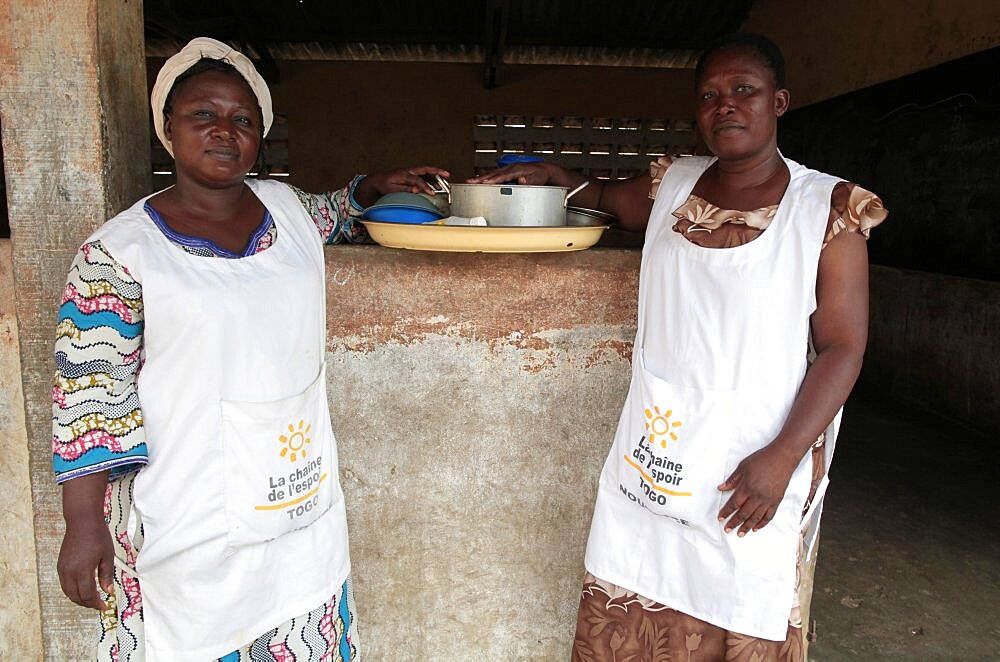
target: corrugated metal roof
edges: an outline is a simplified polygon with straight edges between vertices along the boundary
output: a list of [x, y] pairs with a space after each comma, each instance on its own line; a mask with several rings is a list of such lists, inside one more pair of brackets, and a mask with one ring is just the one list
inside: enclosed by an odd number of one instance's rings
[[702, 0], [623, 0], [616, 2], [581, 0], [486, 0], [479, 2], [455, 0], [386, 0], [364, 3], [329, 0], [230, 0], [209, 3], [202, 0], [164, 0], [145, 4], [147, 55], [168, 57], [193, 36], [208, 35], [228, 41], [243, 50], [277, 59], [421, 61], [434, 62], [483, 62], [498, 50], [501, 62], [521, 64], [564, 64], [651, 67], [691, 67], [697, 52], [712, 38], [739, 29], [754, 1], [706, 2]]
[[[337, 61], [354, 61], [484, 63], [487, 49], [480, 45], [462, 45], [352, 43], [336, 44], [313, 42], [265, 42], [264, 46], [270, 57], [276, 60]], [[561, 65], [662, 68], [693, 68], [699, 52], [695, 50], [673, 50], [637, 48], [531, 46], [509, 46], [503, 50], [503, 62], [510, 64]], [[168, 58], [183, 46], [183, 41], [156, 39], [146, 41], [146, 56]], [[260, 58], [261, 54], [256, 46], [232, 43], [253, 58]]]
[[604, 46], [618, 48], [645, 48], [699, 50], [714, 37], [737, 30], [747, 17], [752, 1], [721, 2], [678, 0], [599, 2], [572, 2], [556, 0], [535, 1], [525, 0], [511, 3], [507, 44], [539, 44], [557, 46]]

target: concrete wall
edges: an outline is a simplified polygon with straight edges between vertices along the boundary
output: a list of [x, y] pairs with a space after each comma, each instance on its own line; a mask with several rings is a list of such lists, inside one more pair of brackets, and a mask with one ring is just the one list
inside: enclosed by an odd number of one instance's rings
[[560, 66], [510, 66], [499, 69], [499, 87], [489, 91], [482, 86], [483, 65], [461, 64], [322, 62], [280, 62], [281, 81], [273, 87], [275, 110], [289, 115], [289, 158], [292, 171], [291, 182], [307, 190], [324, 190], [341, 185], [358, 172], [375, 172], [395, 167], [429, 164], [449, 169], [458, 180], [473, 174], [473, 119], [476, 114], [565, 115], [686, 118], [693, 116], [692, 71]]
[[[307, 190], [323, 190], [340, 185], [355, 174], [417, 164], [433, 164], [450, 169], [458, 179], [472, 174], [472, 119], [477, 114], [521, 114], [650, 117], [691, 117], [693, 113], [693, 72], [684, 70], [650, 70], [609, 67], [505, 65], [498, 70], [499, 87], [488, 91], [483, 84], [484, 64], [327, 62], [278, 62], [280, 80], [271, 86], [277, 113], [288, 113], [291, 182]], [[799, 107], [910, 73], [1000, 44], [1000, 3], [984, 0], [873, 3], [855, 0], [834, 3], [763, 0], [755, 5], [742, 29], [772, 36], [785, 51], [793, 106]], [[153, 58], [148, 64], [151, 80], [163, 61]]]
[[891, 81], [792, 111], [782, 120], [780, 143], [785, 153], [793, 159], [856, 182], [880, 195], [890, 213], [887, 222], [873, 231], [869, 249], [873, 266], [871, 284], [872, 333], [861, 383], [879, 396], [903, 400], [985, 434], [1000, 431], [1000, 336], [996, 332], [1000, 300], [1000, 227], [997, 223], [1000, 195], [995, 154], [1000, 147], [1000, 86], [993, 77], [984, 83], [982, 74], [1000, 67], [1000, 46]]
[[[329, 389], [347, 499], [363, 652], [371, 659], [567, 659], [583, 572], [582, 559], [598, 477], [627, 388], [631, 342], [634, 335], [639, 252], [607, 249], [555, 255], [476, 255], [405, 252], [367, 246], [327, 248]], [[62, 529], [46, 516], [31, 526], [26, 440], [20, 411], [16, 343], [11, 335], [0, 346], [0, 392], [12, 408], [0, 411], [0, 473], [14, 508], [0, 516], [0, 549], [7, 553], [0, 571], [6, 603], [0, 610], [0, 650], [41, 651], [33, 540], [57, 545]], [[89, 659], [96, 614], [72, 607], [55, 582], [41, 583], [42, 603], [75, 612], [76, 619], [60, 624], [60, 642], [47, 642], [53, 660]], [[11, 263], [8, 241], [0, 243], [0, 288], [9, 294]], [[39, 456], [30, 469], [35, 483], [52, 485], [51, 471]], [[14, 322], [0, 299], [0, 333]], [[36, 510], [59, 512], [59, 503], [35, 504]], [[45, 559], [45, 573], [54, 574], [54, 556]]]
[[871, 316], [870, 337], [861, 386], [878, 395], [904, 401], [984, 433], [995, 435], [1000, 431], [1000, 322], [1000, 283], [874, 266], [871, 273]]
[[[649, 70], [609, 67], [529, 66], [502, 65], [498, 72], [499, 87], [488, 91], [483, 85], [484, 65], [457, 64], [331, 62], [279, 62], [280, 81], [272, 87], [276, 111], [289, 115], [289, 158], [293, 173], [291, 182], [307, 190], [322, 190], [341, 184], [356, 173], [427, 163], [449, 168], [458, 179], [472, 174], [472, 119], [477, 114], [521, 114], [650, 117], [691, 117], [693, 113], [693, 72], [682, 70]], [[982, 0], [873, 3], [857, 0], [833, 3], [763, 0], [755, 5], [742, 29], [759, 31], [774, 38], [784, 50], [788, 61], [788, 81], [796, 107], [888, 80], [1000, 44], [1000, 2]], [[149, 66], [154, 72], [161, 62], [153, 59]]]
[[779, 145], [790, 158], [857, 183], [880, 195], [890, 213], [888, 221], [873, 231], [869, 247], [872, 264], [1000, 282], [1000, 191], [996, 155], [1000, 149], [1000, 83], [994, 76], [983, 82], [983, 72], [1000, 70], [1000, 46], [884, 83], [789, 112], [779, 124]]
[[761, 0], [755, 4], [741, 30], [762, 33], [774, 39], [782, 49], [787, 61], [787, 76], [793, 107], [805, 105], [905, 75], [944, 62], [1000, 45], [1000, 4], [994, 0], [945, 0], [899, 1], [841, 0], [837, 2], [803, 2], [799, 0]]
[[582, 560], [597, 481], [627, 389], [637, 290], [638, 252], [604, 249], [557, 255], [482, 255], [415, 253], [377, 248], [329, 249], [329, 380], [350, 523], [363, 652], [372, 659], [568, 659], [583, 571]]
[[[364, 652], [374, 659], [542, 658], [565, 659], [570, 645], [586, 538], [597, 479], [625, 393], [634, 323], [638, 252], [604, 249], [561, 255], [474, 255], [403, 252], [371, 247], [332, 247], [327, 250], [329, 385], [347, 498]], [[994, 394], [1000, 391], [999, 284], [874, 266], [872, 270], [872, 326], [863, 384], [875, 393], [906, 400], [956, 420], [979, 421], [985, 433], [1000, 431]], [[10, 408], [0, 410], [0, 470], [11, 507], [3, 513], [0, 544], [6, 562], [0, 569], [6, 607], [0, 611], [0, 650], [40, 651], [40, 634], [33, 540], [57, 537], [45, 518], [33, 537], [28, 502], [28, 470], [10, 307], [0, 299], [0, 330], [9, 339], [0, 345], [0, 391]], [[63, 631], [62, 659], [86, 659], [91, 635], [89, 615]], [[0, 241], [0, 293], [10, 293], [10, 243]], [[47, 603], [67, 602], [54, 584], [42, 586]], [[51, 481], [47, 468], [37, 470], [36, 481]]]
[[14, 302], [13, 272], [10, 240], [0, 240], [0, 480], [5, 505], [0, 511], [0, 623], [0, 657], [7, 659], [41, 659], [42, 643], [32, 501], [29, 474], [27, 433], [25, 428], [23, 395]]

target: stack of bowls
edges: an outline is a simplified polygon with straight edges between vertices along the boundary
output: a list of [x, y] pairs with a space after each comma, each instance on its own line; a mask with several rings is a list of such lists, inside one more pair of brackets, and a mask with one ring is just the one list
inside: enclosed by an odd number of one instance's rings
[[606, 225], [614, 225], [618, 220], [616, 216], [603, 211], [579, 207], [567, 207], [566, 222], [567, 226], [585, 226], [590, 227]]
[[444, 217], [441, 211], [426, 197], [416, 194], [405, 192], [395, 192], [381, 197], [372, 205], [363, 211], [362, 216], [364, 220], [409, 224], [422, 224], [438, 220]]

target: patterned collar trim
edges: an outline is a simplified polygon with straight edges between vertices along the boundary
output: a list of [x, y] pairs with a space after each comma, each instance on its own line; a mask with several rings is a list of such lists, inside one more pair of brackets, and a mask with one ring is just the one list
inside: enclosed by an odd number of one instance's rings
[[768, 227], [773, 219], [778, 208], [777, 204], [747, 211], [722, 209], [710, 203], [697, 195], [691, 194], [684, 204], [672, 213], [680, 221], [687, 221], [691, 224], [684, 232], [699, 230], [711, 232], [727, 223], [740, 224], [762, 231]]
[[231, 251], [208, 239], [192, 236], [177, 232], [170, 228], [158, 211], [148, 203], [144, 203], [144, 209], [159, 230], [172, 242], [186, 248], [205, 250], [209, 251], [213, 256], [234, 259], [257, 254], [262, 238], [267, 234], [274, 222], [270, 212], [266, 209], [262, 222], [252, 234], [248, 243], [244, 250], [239, 253]]

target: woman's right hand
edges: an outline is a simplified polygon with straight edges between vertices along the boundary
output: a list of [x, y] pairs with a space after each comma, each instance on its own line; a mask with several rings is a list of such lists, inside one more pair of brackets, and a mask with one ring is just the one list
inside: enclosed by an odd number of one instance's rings
[[99, 583], [102, 590], [107, 594], [113, 593], [114, 564], [114, 549], [110, 531], [101, 517], [97, 522], [77, 523], [67, 526], [58, 558], [57, 568], [62, 590], [70, 600], [79, 605], [100, 610], [107, 610], [107, 605], [102, 599], [97, 589]]
[[540, 162], [530, 162], [528, 163], [515, 163], [466, 180], [467, 183], [476, 184], [489, 184], [493, 185], [514, 182], [523, 185], [545, 185], [551, 182], [561, 186], [560, 175], [565, 175], [566, 171], [556, 165]]
[[432, 196], [435, 192], [434, 188], [425, 180], [423, 176], [440, 176], [446, 178], [451, 175], [448, 171], [432, 166], [419, 166], [421, 167], [402, 168], [386, 171], [365, 176], [357, 185], [354, 191], [355, 200], [363, 207], [367, 207], [375, 203], [381, 196], [395, 192], [424, 193]]
[[[602, 210], [618, 216], [618, 227], [632, 231], [643, 231], [647, 225], [652, 203], [648, 196], [651, 180], [649, 174], [623, 181], [606, 182], [602, 180], [590, 180], [592, 184], [573, 196], [571, 206]], [[552, 185], [573, 189], [589, 179], [583, 175], [548, 162], [530, 162], [513, 164], [467, 180], [470, 184], [504, 184], [514, 181], [522, 185]]]
[[106, 594], [113, 593], [114, 565], [114, 547], [110, 532], [104, 518], [104, 498], [108, 483], [108, 470], [71, 479], [63, 484], [63, 510], [66, 528], [57, 564], [57, 569], [62, 590], [70, 600], [79, 605], [101, 610], [108, 608], [98, 592], [97, 581]]

